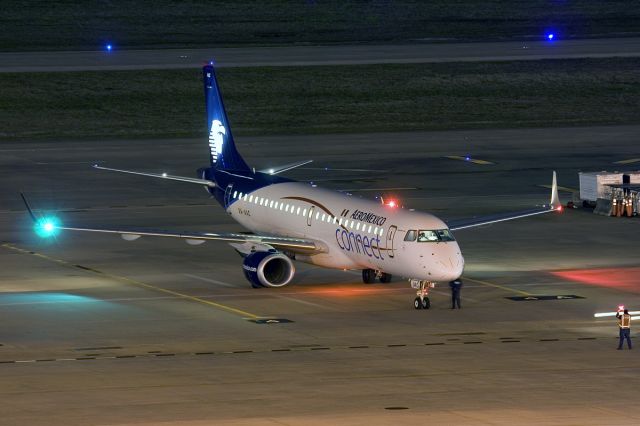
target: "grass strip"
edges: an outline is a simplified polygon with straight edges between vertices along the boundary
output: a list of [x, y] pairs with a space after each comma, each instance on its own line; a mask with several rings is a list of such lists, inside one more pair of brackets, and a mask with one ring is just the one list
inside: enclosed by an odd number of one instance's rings
[[289, 1], [275, 0], [219, 0], [214, 2], [201, 0], [141, 0], [133, 2], [93, 0], [82, 1], [57, 0], [54, 8], [49, 1], [3, 0], [0, 30], [0, 50], [70, 50], [99, 49], [110, 41], [118, 48], [197, 47], [253, 45], [277, 45], [297, 43], [389, 42], [414, 39], [449, 40], [528, 39], [543, 37], [545, 31], [553, 30], [560, 38], [608, 37], [640, 34], [640, 0], [584, 0], [580, 1], [518, 0], [435, 0], [425, 1], [403, 0], [365, 1], [320, 0]]
[[[233, 131], [239, 135], [401, 131], [447, 129], [537, 127], [603, 124], [628, 124], [640, 122], [640, 58], [616, 58], [610, 59], [555, 60], [484, 63], [410, 64], [304, 67], [224, 68], [217, 72]], [[200, 70], [134, 71], [0, 74], [0, 140], [32, 138], [51, 139], [194, 137], [205, 134], [204, 109]]]

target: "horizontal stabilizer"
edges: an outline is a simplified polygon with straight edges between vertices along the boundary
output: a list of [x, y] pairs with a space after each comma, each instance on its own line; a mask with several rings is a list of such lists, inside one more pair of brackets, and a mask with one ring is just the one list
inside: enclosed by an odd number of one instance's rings
[[184, 182], [198, 184], [207, 186], [211, 187], [215, 187], [217, 185], [214, 181], [203, 179], [169, 175], [165, 173], [159, 174], [142, 172], [127, 170], [118, 169], [103, 167], [96, 164], [92, 166], [97, 169], [129, 174], [158, 178], [164, 179]]
[[260, 170], [261, 173], [269, 174], [273, 175], [288, 171], [305, 165], [310, 163], [314, 161], [312, 160], [305, 160], [305, 161], [293, 163], [288, 164], [277, 167], [266, 169]]

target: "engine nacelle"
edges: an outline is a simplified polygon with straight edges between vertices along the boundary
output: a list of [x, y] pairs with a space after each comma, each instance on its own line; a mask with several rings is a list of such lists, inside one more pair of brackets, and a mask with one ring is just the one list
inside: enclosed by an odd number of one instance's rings
[[254, 288], [263, 287], [281, 287], [287, 285], [291, 280], [295, 273], [295, 268], [291, 259], [282, 253], [277, 252], [259, 251], [250, 254], [245, 257], [243, 263], [243, 271], [247, 279]]

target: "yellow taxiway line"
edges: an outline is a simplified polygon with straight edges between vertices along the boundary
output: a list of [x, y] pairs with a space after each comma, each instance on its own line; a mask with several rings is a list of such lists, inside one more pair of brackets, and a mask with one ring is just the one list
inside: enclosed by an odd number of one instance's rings
[[8, 243], [3, 243], [2, 247], [25, 254], [30, 254], [35, 256], [67, 267], [85, 270], [101, 276], [141, 287], [163, 293], [172, 295], [184, 299], [196, 302], [217, 308], [243, 317], [247, 319], [258, 319], [263, 317], [232, 307], [193, 296], [159, 287], [133, 279], [108, 273], [88, 267], [77, 265], [39, 253], [17, 247]]
[[485, 281], [470, 278], [466, 276], [463, 279], [484, 285], [500, 289], [505, 291], [514, 293], [519, 294], [525, 296], [531, 296], [531, 293], [515, 289]]
[[469, 162], [471, 162], [475, 164], [484, 165], [491, 165], [496, 163], [494, 163], [489, 161], [478, 159], [468, 157], [460, 156], [446, 156], [445, 158], [462, 161]]
[[629, 164], [633, 163], [640, 162], [640, 158], [633, 158], [631, 159], [622, 160], [618, 161], [616, 161], [612, 164]]
[[[578, 189], [570, 188], [571, 187], [558, 186], [557, 188], [559, 192], [560, 191], [571, 193], [576, 193], [580, 191]], [[552, 185], [546, 184], [542, 184], [537, 186], [548, 189], [552, 189]]]

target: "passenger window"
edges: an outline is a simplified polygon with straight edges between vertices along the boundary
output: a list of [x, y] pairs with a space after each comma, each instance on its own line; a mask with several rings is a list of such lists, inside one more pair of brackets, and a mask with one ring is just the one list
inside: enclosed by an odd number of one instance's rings
[[406, 234], [404, 240], [405, 241], [415, 241], [417, 235], [416, 230], [408, 230]]

